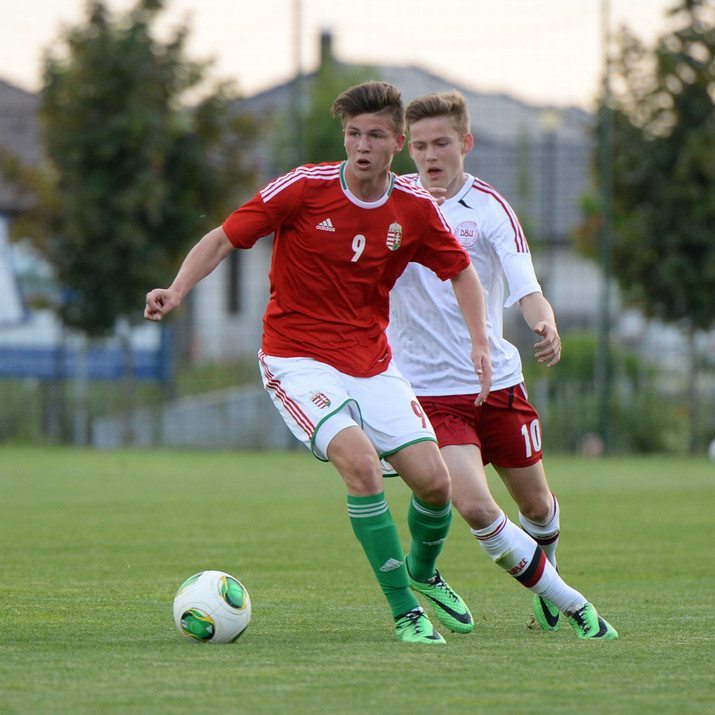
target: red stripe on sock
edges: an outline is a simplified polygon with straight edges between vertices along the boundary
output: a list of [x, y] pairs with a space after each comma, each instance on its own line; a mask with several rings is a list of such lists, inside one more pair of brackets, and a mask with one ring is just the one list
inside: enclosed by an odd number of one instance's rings
[[538, 549], [539, 557], [539, 562], [534, 571], [528, 580], [520, 581], [525, 587], [530, 588], [534, 586], [542, 577], [545, 566], [547, 560], [544, 552]]
[[501, 521], [493, 531], [486, 535], [481, 536], [474, 533], [474, 529], [472, 532], [477, 540], [482, 541], [487, 540], [495, 536], [501, 532], [505, 527], [507, 523], [507, 519], [505, 515]]

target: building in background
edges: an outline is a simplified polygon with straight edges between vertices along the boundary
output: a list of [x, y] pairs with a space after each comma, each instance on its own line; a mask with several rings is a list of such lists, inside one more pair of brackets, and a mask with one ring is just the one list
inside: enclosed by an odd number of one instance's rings
[[[35, 165], [40, 161], [41, 155], [37, 118], [38, 100], [34, 95], [0, 80], [0, 151], [12, 156], [24, 164]], [[10, 226], [14, 217], [29, 207], [27, 197], [22, 195], [13, 186], [3, 181], [0, 173], [0, 329], [27, 321], [30, 317], [25, 308], [20, 291], [9, 242]]]

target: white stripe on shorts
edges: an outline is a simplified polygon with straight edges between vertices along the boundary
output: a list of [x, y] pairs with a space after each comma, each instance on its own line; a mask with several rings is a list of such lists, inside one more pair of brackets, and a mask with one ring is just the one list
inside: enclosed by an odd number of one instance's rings
[[272, 374], [265, 361], [265, 353], [259, 351], [259, 359], [262, 365], [267, 379], [266, 388], [274, 391], [277, 396], [284, 407], [291, 415], [295, 421], [304, 431], [310, 439], [313, 435], [315, 427], [307, 415], [302, 410], [284, 391], [279, 380]]

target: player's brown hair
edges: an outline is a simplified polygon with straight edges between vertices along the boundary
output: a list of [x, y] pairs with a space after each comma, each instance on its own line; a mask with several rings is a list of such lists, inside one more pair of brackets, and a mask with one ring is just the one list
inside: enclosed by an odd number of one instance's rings
[[344, 127], [348, 119], [363, 114], [385, 114], [389, 116], [397, 136], [405, 132], [405, 117], [403, 104], [400, 91], [391, 84], [380, 81], [368, 81], [349, 88], [338, 96], [332, 105], [332, 116], [340, 118]]
[[470, 130], [470, 121], [469, 112], [463, 95], [454, 89], [448, 92], [432, 93], [413, 99], [406, 108], [406, 119], [408, 127], [421, 119], [444, 116], [451, 118], [457, 131], [462, 139]]

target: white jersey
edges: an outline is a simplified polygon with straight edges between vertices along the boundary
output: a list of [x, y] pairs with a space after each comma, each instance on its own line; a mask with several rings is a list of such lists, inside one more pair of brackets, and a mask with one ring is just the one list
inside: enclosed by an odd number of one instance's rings
[[[493, 374], [492, 390], [507, 388], [523, 381], [521, 358], [516, 347], [503, 337], [503, 309], [513, 305], [526, 295], [541, 291], [534, 269], [526, 238], [515, 213], [506, 200], [488, 184], [468, 174], [461, 189], [440, 206], [456, 237], [469, 254], [483, 285]], [[411, 262], [390, 292], [390, 323], [387, 331], [396, 364], [412, 385], [417, 395], [450, 395], [478, 393], [480, 388], [471, 358], [471, 340], [450, 282], [440, 280], [431, 270]], [[419, 176], [415, 174], [412, 179], [419, 184]]]

